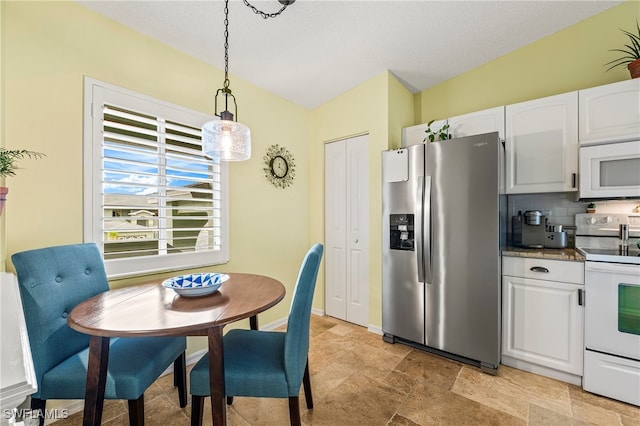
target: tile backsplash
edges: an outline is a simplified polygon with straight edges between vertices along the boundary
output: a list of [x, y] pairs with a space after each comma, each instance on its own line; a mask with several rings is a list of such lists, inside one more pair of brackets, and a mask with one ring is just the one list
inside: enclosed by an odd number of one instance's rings
[[[507, 198], [508, 216], [508, 231], [510, 234], [511, 226], [511, 217], [517, 215], [519, 211], [525, 212], [527, 210], [541, 210], [543, 214], [547, 216], [547, 224], [574, 225], [575, 214], [580, 213], [585, 213], [589, 202], [576, 201], [576, 193], [545, 193], [543, 194], [532, 194], [510, 195]], [[597, 213], [640, 213], [640, 200], [610, 200], [606, 201], [595, 201]]]

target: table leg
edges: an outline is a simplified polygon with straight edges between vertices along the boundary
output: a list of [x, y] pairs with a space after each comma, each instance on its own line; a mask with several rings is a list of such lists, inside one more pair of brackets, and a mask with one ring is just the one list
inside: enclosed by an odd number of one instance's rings
[[258, 330], [258, 320], [257, 315], [256, 315], [249, 317], [250, 323], [250, 329], [253, 330]]
[[101, 422], [107, 373], [110, 337], [91, 336], [90, 341], [85, 399], [83, 426], [99, 426]]
[[209, 360], [210, 383], [211, 399], [212, 418], [214, 426], [226, 426], [225, 384], [224, 379], [224, 364], [223, 339], [222, 326], [217, 327], [213, 327], [208, 330]]

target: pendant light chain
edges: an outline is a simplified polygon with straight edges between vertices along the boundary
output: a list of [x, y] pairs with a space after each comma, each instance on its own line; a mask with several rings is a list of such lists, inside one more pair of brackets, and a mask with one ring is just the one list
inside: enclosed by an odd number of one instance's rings
[[228, 54], [229, 42], [229, 30], [228, 32], [229, 21], [228, 17], [229, 13], [229, 0], [225, 0], [225, 10], [224, 8], [225, 18], [224, 23], [225, 27], [224, 38], [225, 38], [224, 45], [225, 74], [224, 87], [223, 85], [225, 91], [228, 91], [230, 83], [228, 77], [228, 62], [229, 58]]
[[277, 12], [273, 13], [266, 13], [257, 9], [256, 7], [250, 4], [247, 0], [243, 0], [246, 6], [250, 7], [253, 11], [255, 14], [259, 14], [260, 15], [265, 19], [269, 18], [273, 18], [279, 15], [287, 8], [290, 3], [293, 3], [293, 1], [289, 2], [284, 2], [284, 4], [282, 8]]

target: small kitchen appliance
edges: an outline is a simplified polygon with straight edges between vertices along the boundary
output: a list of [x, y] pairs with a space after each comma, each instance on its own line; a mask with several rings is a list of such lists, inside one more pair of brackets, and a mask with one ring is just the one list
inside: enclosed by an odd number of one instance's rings
[[640, 198], [640, 140], [626, 142], [587, 146], [581, 143], [579, 150], [580, 177], [579, 188], [579, 198], [584, 199], [633, 198]]
[[562, 249], [567, 247], [568, 240], [566, 231], [564, 231], [562, 225], [547, 225], [547, 229], [545, 233], [545, 239], [544, 248], [553, 248]]
[[577, 214], [575, 218], [576, 228], [576, 247], [585, 257], [585, 338], [583, 388], [590, 392], [640, 406], [640, 250], [637, 245], [640, 235], [640, 214]]
[[512, 216], [512, 239], [514, 245], [529, 248], [542, 248], [545, 246], [546, 234], [546, 226], [545, 228], [546, 217], [538, 210], [530, 210], [523, 213], [519, 211], [517, 216]]

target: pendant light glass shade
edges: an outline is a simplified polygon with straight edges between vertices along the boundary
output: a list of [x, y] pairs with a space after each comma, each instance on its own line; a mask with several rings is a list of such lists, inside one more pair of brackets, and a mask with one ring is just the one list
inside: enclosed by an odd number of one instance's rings
[[251, 155], [251, 139], [250, 130], [245, 124], [230, 120], [214, 120], [204, 124], [202, 128], [202, 134], [203, 152], [214, 160], [223, 161], [239, 161], [248, 160]]

